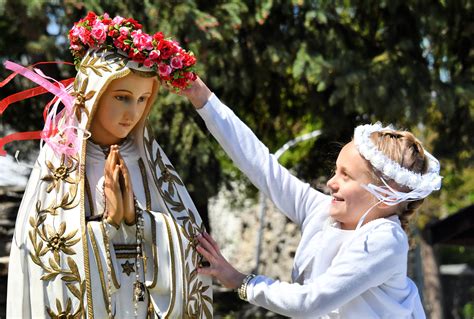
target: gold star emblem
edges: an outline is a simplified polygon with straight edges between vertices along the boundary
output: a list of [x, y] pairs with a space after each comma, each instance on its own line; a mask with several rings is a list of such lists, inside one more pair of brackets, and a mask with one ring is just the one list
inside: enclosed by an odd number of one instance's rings
[[123, 271], [122, 272], [127, 274], [127, 276], [130, 276], [130, 273], [135, 272], [134, 267], [134, 263], [131, 263], [127, 260], [125, 263], [121, 264]]

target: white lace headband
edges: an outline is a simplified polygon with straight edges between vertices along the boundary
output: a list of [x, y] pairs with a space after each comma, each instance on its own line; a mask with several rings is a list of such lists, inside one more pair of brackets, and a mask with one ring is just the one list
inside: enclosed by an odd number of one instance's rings
[[395, 190], [388, 185], [386, 181], [382, 178], [384, 186], [378, 186], [371, 184], [362, 186], [380, 200], [390, 205], [394, 205], [401, 202], [418, 200], [426, 197], [433, 191], [440, 189], [442, 177], [439, 174], [440, 166], [438, 160], [425, 150], [424, 152], [429, 161], [427, 173], [423, 174], [413, 172], [403, 167], [383, 154], [372, 141], [370, 137], [373, 132], [388, 130], [394, 131], [393, 127], [382, 127], [381, 123], [362, 125], [355, 128], [354, 135], [354, 143], [359, 152], [364, 158], [370, 162], [372, 166], [383, 174], [383, 176], [395, 181], [398, 185], [407, 187], [412, 190], [406, 193]]

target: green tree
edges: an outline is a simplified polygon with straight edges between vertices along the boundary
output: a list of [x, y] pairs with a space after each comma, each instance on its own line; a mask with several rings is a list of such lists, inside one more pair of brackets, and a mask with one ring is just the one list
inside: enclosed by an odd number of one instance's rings
[[[95, 1], [19, 1], [7, 0], [0, 3], [0, 56], [28, 64], [41, 60], [61, 59], [71, 62], [66, 36], [71, 25], [90, 10], [135, 17], [149, 33], [159, 30], [178, 39], [184, 47], [195, 52], [198, 58], [198, 71], [215, 93], [240, 116], [273, 151], [290, 138], [320, 128], [324, 133], [314, 142], [308, 142], [283, 158], [285, 163], [295, 168], [299, 176], [315, 183], [318, 176], [328, 177], [337, 150], [333, 141], [349, 141], [355, 125], [378, 120], [415, 131], [441, 161], [444, 176], [444, 187], [436, 199], [430, 200], [422, 224], [432, 218], [449, 214], [472, 201], [472, 171], [474, 124], [473, 56], [472, 41], [474, 37], [473, 4], [469, 0], [367, 1], [358, 0], [314, 1], [295, 0], [165, 1]], [[163, 91], [151, 116], [151, 122], [158, 138], [184, 178], [200, 208], [205, 210], [207, 198], [215, 194], [220, 186], [239, 175], [207, 133], [202, 122], [183, 98]], [[37, 126], [39, 121], [14, 121], [15, 116], [36, 113], [24, 111], [29, 105], [9, 109], [1, 119], [21, 126]], [[69, 67], [50, 66], [49, 74], [59, 77], [73, 76], [74, 70]], [[24, 86], [26, 82], [18, 80], [17, 85]], [[9, 92], [10, 88], [2, 91], [2, 96]]]
[[[131, 1], [87, 0], [83, 1], [8, 0], [0, 2], [0, 58], [15, 60], [27, 65], [42, 60], [72, 60], [67, 48], [66, 35], [70, 27], [89, 10], [134, 17], [141, 22], [148, 33], [159, 30], [178, 39], [184, 47], [195, 52], [198, 58], [198, 71], [214, 92], [240, 116], [273, 151], [294, 136], [319, 128], [324, 133], [315, 141], [307, 142], [282, 158], [284, 163], [295, 168], [298, 175], [316, 185], [330, 174], [338, 146], [333, 141], [345, 142], [350, 139], [355, 126], [361, 123], [381, 121], [414, 131], [441, 161], [444, 184], [442, 190], [428, 200], [422, 211], [421, 226], [431, 219], [445, 216], [472, 202], [474, 190], [472, 182], [473, 169], [474, 103], [473, 74], [474, 52], [472, 44], [474, 38], [473, 3], [467, 0], [443, 0], [373, 1], [351, 0], [319, 1], [289, 0]], [[182, 176], [201, 212], [206, 212], [207, 199], [230, 180], [241, 176], [209, 135], [197, 115], [183, 98], [162, 91], [151, 116], [151, 123], [160, 142]], [[20, 130], [40, 128], [41, 102], [32, 101], [7, 110], [1, 118], [2, 123], [12, 123]], [[72, 76], [75, 70], [69, 67], [48, 66], [46, 72], [58, 78]], [[26, 82], [19, 79], [13, 85], [2, 89], [2, 97], [26, 87]], [[2, 68], [0, 75], [4, 78], [7, 73]]]

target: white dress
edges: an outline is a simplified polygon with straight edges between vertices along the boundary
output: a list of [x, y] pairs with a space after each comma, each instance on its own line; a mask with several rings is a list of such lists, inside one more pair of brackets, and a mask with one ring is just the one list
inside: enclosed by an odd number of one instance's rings
[[204, 107], [198, 110], [209, 130], [232, 159], [237, 167], [245, 173], [257, 188], [272, 200], [283, 213], [300, 227], [302, 235], [295, 257], [292, 275], [293, 283], [282, 282], [260, 275], [251, 280], [247, 289], [248, 302], [287, 316], [298, 318], [418, 318], [425, 318], [416, 285], [407, 277], [407, 264], [408, 240], [396, 216], [372, 221], [353, 231], [343, 231], [329, 217], [330, 196], [321, 193], [302, 182], [288, 172], [258, 139], [248, 127], [237, 118], [233, 112], [212, 95]]

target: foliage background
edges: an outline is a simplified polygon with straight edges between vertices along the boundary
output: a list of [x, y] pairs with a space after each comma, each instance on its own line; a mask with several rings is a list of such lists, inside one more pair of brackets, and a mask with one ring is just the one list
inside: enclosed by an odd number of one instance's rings
[[[421, 228], [429, 221], [444, 217], [474, 202], [473, 136], [474, 92], [473, 86], [474, 40], [473, 2], [466, 0], [400, 0], [388, 1], [354, 0], [314, 1], [294, 0], [166, 1], [146, 0], [142, 1], [4, 0], [0, 2], [0, 60], [9, 59], [26, 65], [41, 61], [57, 60], [72, 61], [66, 38], [69, 28], [90, 10], [133, 17], [142, 23], [146, 32], [162, 31], [172, 36], [198, 56], [198, 72], [211, 89], [245, 121], [273, 152], [292, 137], [320, 128], [323, 133], [317, 140], [304, 143], [282, 157], [283, 164], [293, 168], [297, 175], [318, 187], [330, 176], [340, 142], [349, 142], [354, 127], [361, 123], [380, 121], [414, 131], [440, 161], [444, 178], [442, 190], [427, 200], [420, 212], [417, 224]], [[187, 101], [181, 97], [162, 91], [150, 119], [158, 139], [185, 181], [201, 212], [206, 215], [208, 198], [216, 194], [222, 186], [231, 187], [230, 180], [240, 179], [247, 183], [208, 134], [202, 122]], [[25, 102], [10, 108], [0, 117], [2, 134], [6, 133], [8, 123], [18, 130], [40, 129], [42, 108], [47, 98]], [[46, 66], [41, 69], [55, 78], [74, 76], [73, 67]], [[21, 79], [1, 89], [1, 98], [25, 88], [31, 84]], [[450, 251], [441, 253], [441, 259], [464, 258], [473, 266], [473, 255]], [[15, 143], [9, 146], [9, 151], [31, 148], [31, 144]], [[255, 190], [249, 185], [247, 196], [255, 196]], [[4, 79], [8, 73], [2, 67], [0, 75]]]

